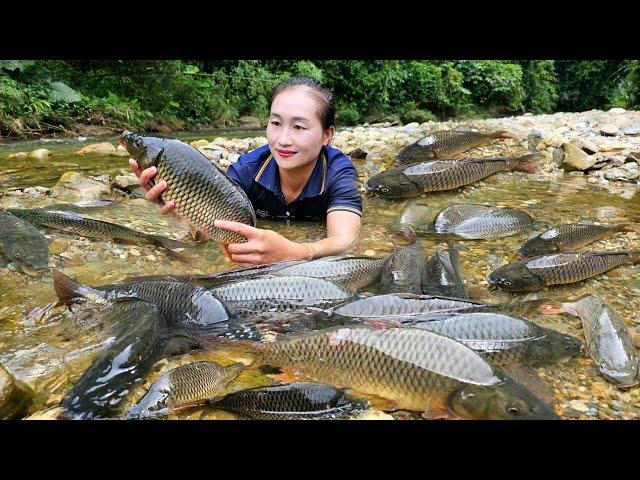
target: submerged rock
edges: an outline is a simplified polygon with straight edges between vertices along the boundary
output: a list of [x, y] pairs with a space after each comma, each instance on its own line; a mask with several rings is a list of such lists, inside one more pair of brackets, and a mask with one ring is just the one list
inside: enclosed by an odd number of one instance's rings
[[51, 196], [68, 201], [97, 199], [112, 196], [111, 178], [107, 175], [103, 175], [99, 177], [90, 177], [74, 171], [70, 171], [63, 174], [60, 179], [52, 189]]
[[31, 158], [40, 160], [44, 160], [50, 158], [51, 154], [50, 150], [44, 149], [37, 149], [28, 154], [28, 158]]
[[89, 153], [96, 154], [108, 155], [112, 154], [116, 154], [117, 150], [115, 146], [108, 142], [97, 143], [88, 145], [75, 152], [75, 155], [84, 155]]

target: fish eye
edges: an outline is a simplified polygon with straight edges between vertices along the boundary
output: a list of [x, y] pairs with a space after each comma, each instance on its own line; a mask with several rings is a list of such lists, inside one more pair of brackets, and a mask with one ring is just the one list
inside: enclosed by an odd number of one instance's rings
[[133, 143], [134, 147], [138, 148], [142, 146], [142, 142], [143, 143], [141, 138], [136, 138]]
[[22, 255], [18, 252], [15, 252], [15, 256], [18, 258], [22, 257], [20, 256]]
[[503, 283], [506, 286], [511, 286], [512, 284], [512, 282], [508, 280], [504, 280]]
[[602, 362], [599, 364], [599, 368], [602, 370], [606, 369], [607, 367], [606, 363], [604, 362]]
[[385, 187], [386, 188], [382, 188], [381, 191], [386, 193], [390, 191], [390, 189]]
[[511, 407], [507, 409], [508, 413], [514, 416], [516, 416], [520, 414], [520, 409], [519, 409], [515, 407]]

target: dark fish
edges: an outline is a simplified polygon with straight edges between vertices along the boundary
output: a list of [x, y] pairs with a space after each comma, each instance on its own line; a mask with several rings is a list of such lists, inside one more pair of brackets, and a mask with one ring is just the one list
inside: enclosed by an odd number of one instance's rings
[[458, 250], [454, 248], [450, 248], [445, 251], [436, 251], [428, 261], [424, 265], [422, 277], [422, 293], [426, 295], [439, 295], [463, 299], [468, 297], [468, 291], [465, 285], [460, 267]]
[[390, 198], [408, 198], [417, 196], [425, 192], [451, 190], [470, 184], [501, 171], [519, 170], [531, 173], [535, 171], [532, 162], [540, 156], [539, 152], [518, 157], [476, 158], [467, 158], [459, 160], [451, 160], [422, 162], [399, 168], [391, 168], [371, 177], [364, 185], [365, 189], [379, 195]]
[[480, 312], [456, 314], [446, 319], [433, 321], [414, 323], [413, 327], [426, 329], [458, 340], [482, 355], [493, 364], [499, 365], [515, 362], [523, 362], [531, 366], [538, 366], [555, 362], [572, 357], [579, 353], [581, 346], [581, 341], [571, 336], [562, 334], [553, 330], [542, 328], [525, 319], [508, 316], [497, 313]]
[[49, 228], [73, 233], [81, 236], [118, 241], [136, 244], [145, 243], [168, 249], [189, 247], [189, 244], [161, 236], [142, 233], [120, 225], [84, 217], [69, 211], [42, 209], [8, 209], [9, 212], [36, 225]]
[[487, 277], [488, 283], [510, 291], [535, 291], [548, 285], [565, 284], [577, 282], [593, 277], [621, 265], [628, 263], [634, 263], [640, 260], [640, 251], [628, 251], [621, 251], [576, 253], [567, 253], [539, 256], [526, 260], [513, 262], [498, 268]]
[[519, 248], [519, 257], [524, 258], [562, 252], [575, 249], [589, 244], [615, 232], [629, 230], [628, 225], [624, 224], [609, 226], [579, 223], [573, 223], [554, 227], [531, 239]]
[[[264, 364], [295, 368], [296, 372], [316, 381], [381, 397], [393, 402], [395, 408], [419, 411], [434, 409], [446, 409], [452, 394], [458, 400], [453, 405], [453, 413], [474, 418], [475, 414], [467, 415], [476, 400], [470, 396], [455, 396], [456, 390], [469, 387], [490, 396], [500, 391], [501, 400], [484, 409], [486, 418], [554, 418], [549, 408], [527, 391], [528, 395], [508, 389], [508, 382], [474, 351], [456, 340], [429, 331], [412, 328], [373, 329], [365, 328], [333, 328], [326, 330], [300, 334], [270, 343], [252, 343], [250, 351]], [[511, 402], [517, 402], [524, 407], [518, 415], [511, 416], [508, 412]]]
[[237, 363], [227, 366], [223, 366], [215, 362], [203, 361], [184, 365], [171, 370], [159, 378], [132, 409], [128, 417], [130, 419], [158, 418], [166, 415], [176, 408], [186, 404], [206, 400], [220, 395], [227, 384], [236, 377], [245, 366], [241, 363]]
[[[79, 283], [57, 270], [53, 270], [54, 286], [59, 299], [59, 304], [69, 304], [80, 298], [85, 298], [95, 303], [108, 304], [123, 298], [138, 298], [155, 304], [170, 326], [188, 331], [215, 333], [233, 338], [237, 335], [243, 337], [248, 333], [240, 321], [229, 312], [225, 305], [208, 290], [187, 282], [164, 280], [135, 281], [92, 288]], [[251, 339], [258, 333], [252, 332]]]
[[217, 272], [212, 274], [198, 275], [194, 275], [174, 276], [174, 278], [179, 278], [208, 288], [212, 288], [221, 285], [235, 281], [245, 280], [270, 274], [288, 267], [304, 263], [302, 260], [288, 260], [256, 266], [237, 268], [221, 272]]
[[242, 312], [279, 312], [301, 310], [311, 307], [318, 309], [330, 307], [343, 302], [352, 298], [353, 294], [350, 290], [342, 286], [324, 279], [305, 277], [285, 277], [272, 276], [241, 281], [220, 286], [211, 290], [214, 295], [235, 311]]
[[382, 268], [381, 277], [381, 291], [384, 293], [410, 293], [421, 294], [422, 273], [426, 260], [426, 253], [424, 247], [411, 228], [407, 227], [404, 231], [405, 235], [411, 240], [412, 244], [396, 247]]
[[455, 204], [445, 208], [437, 215], [431, 225], [426, 228], [424, 233], [441, 237], [461, 239], [488, 239], [501, 238], [522, 232], [534, 226], [535, 220], [524, 211], [513, 208], [500, 208], [469, 204]]
[[450, 130], [430, 134], [414, 143], [407, 146], [402, 149], [397, 156], [396, 160], [398, 164], [409, 164], [441, 159], [449, 159], [456, 156], [461, 153], [475, 147], [491, 143], [494, 139], [509, 138], [513, 138], [508, 132], [503, 130], [490, 133], [463, 131], [456, 131]]
[[112, 417], [118, 414], [124, 399], [131, 388], [140, 382], [153, 363], [161, 358], [166, 339], [162, 337], [166, 329], [159, 311], [155, 305], [141, 300], [124, 299], [108, 306], [102, 311], [106, 325], [113, 325], [115, 336], [114, 342], [99, 354], [90, 367], [84, 372], [64, 398], [62, 404], [66, 416], [75, 419], [91, 419]]
[[325, 279], [341, 285], [353, 291], [356, 291], [377, 281], [381, 274], [386, 258], [378, 259], [363, 256], [359, 257], [355, 256], [330, 256], [311, 261], [299, 263], [284, 268], [275, 272], [276, 276], [301, 276]]
[[448, 313], [473, 310], [487, 307], [486, 304], [469, 300], [423, 295], [407, 294], [387, 294], [367, 297], [336, 307], [330, 311], [334, 314], [346, 317], [366, 319], [370, 318], [374, 319], [389, 318], [404, 319], [408, 317], [418, 317], [428, 315], [435, 312]]
[[16, 379], [0, 364], [0, 420], [7, 420], [20, 418], [24, 415], [34, 396], [34, 393], [30, 387], [24, 383]]
[[623, 319], [602, 299], [593, 295], [585, 295], [572, 302], [562, 303], [565, 311], [581, 318], [588, 352], [602, 375], [608, 380], [618, 385], [622, 388], [628, 388], [638, 383], [638, 358], [636, 348]]
[[28, 222], [4, 211], [0, 211], [0, 254], [10, 260], [16, 262], [29, 274], [29, 269], [41, 270], [47, 268], [49, 262], [50, 254], [48, 243], [46, 239], [39, 230]]
[[245, 238], [235, 233], [220, 229], [214, 226], [214, 220], [226, 220], [256, 226], [256, 217], [252, 204], [243, 190], [227, 177], [225, 173], [209, 161], [203, 154], [193, 147], [178, 140], [142, 136], [125, 130], [121, 136], [120, 142], [137, 161], [141, 168], [156, 166], [158, 171], [154, 178], [155, 182], [167, 181], [168, 187], [162, 194], [163, 201], [175, 201], [175, 212], [189, 221], [192, 227], [201, 232], [207, 237], [222, 243], [246, 242]]
[[345, 418], [367, 408], [367, 402], [355, 399], [346, 394], [344, 389], [340, 389], [329, 385], [307, 382], [301, 382], [284, 385], [252, 388], [230, 393], [218, 400], [210, 401], [212, 407], [237, 413], [250, 418], [272, 420], [331, 419]]

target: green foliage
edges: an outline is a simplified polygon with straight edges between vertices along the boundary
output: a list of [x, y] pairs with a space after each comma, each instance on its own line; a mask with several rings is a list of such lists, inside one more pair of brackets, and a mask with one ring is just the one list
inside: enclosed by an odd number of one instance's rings
[[347, 125], [391, 119], [422, 122], [436, 118], [479, 116], [491, 116], [528, 110], [533, 112], [576, 111], [617, 106], [625, 108], [640, 108], [640, 61], [563, 61], [541, 60], [530, 61], [374, 60], [163, 60], [142, 61], [108, 60], [0, 60], [0, 135], [27, 135], [73, 128], [74, 123], [89, 123], [129, 129], [192, 128], [202, 126], [234, 126], [240, 116], [251, 115], [264, 119], [268, 114], [269, 95], [278, 83], [294, 76], [310, 76], [323, 82], [335, 93], [337, 105], [337, 125]]
[[524, 105], [527, 110], [535, 113], [550, 112], [554, 110], [558, 98], [558, 94], [556, 89], [557, 81], [554, 62], [553, 60], [542, 60], [540, 61], [523, 61], [519, 62], [523, 72], [523, 84], [526, 95]]
[[606, 108], [610, 106], [613, 95], [620, 81], [620, 71], [621, 61], [601, 60], [594, 61], [555, 61], [559, 82], [557, 107], [564, 111], [582, 111], [597, 108]]
[[351, 104], [343, 105], [338, 104], [336, 110], [336, 124], [340, 126], [345, 125], [350, 126], [355, 125], [361, 121], [361, 115], [355, 105]]
[[455, 67], [464, 76], [464, 86], [471, 91], [474, 103], [478, 106], [503, 108], [507, 110], [514, 111], [522, 108], [525, 94], [522, 82], [522, 68], [517, 64], [503, 61], [485, 60], [478, 61], [457, 61]]

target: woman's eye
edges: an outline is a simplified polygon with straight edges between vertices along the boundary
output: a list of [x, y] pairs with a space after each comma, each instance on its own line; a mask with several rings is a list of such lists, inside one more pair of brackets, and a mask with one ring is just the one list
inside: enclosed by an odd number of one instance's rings
[[295, 125], [294, 128], [298, 130], [303, 130], [306, 128], [300, 125]]
[[279, 126], [280, 124], [280, 123], [276, 121], [271, 120], [273, 121], [269, 122], [272, 124], [270, 125]]

